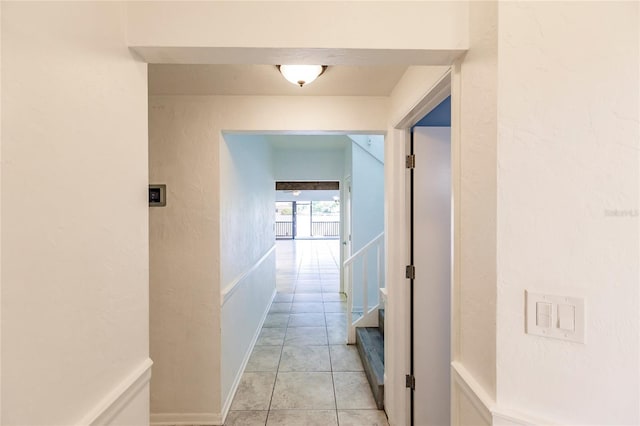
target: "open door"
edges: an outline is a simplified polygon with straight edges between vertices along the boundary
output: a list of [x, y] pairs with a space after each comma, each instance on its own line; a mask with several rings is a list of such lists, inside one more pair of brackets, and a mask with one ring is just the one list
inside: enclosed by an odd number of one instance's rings
[[452, 227], [451, 223], [452, 201], [451, 166], [451, 127], [415, 127], [412, 136], [412, 152], [415, 156], [415, 166], [413, 170], [412, 201], [412, 264], [416, 266], [412, 284], [412, 371], [414, 384], [412, 391], [412, 424], [418, 426], [437, 426], [450, 424], [450, 369], [451, 355], [450, 344], [451, 314], [450, 302]]

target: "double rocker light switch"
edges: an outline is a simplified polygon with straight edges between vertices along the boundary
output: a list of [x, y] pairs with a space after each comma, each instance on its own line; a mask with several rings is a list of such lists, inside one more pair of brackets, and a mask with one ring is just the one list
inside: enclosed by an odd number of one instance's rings
[[526, 333], [530, 334], [582, 343], [585, 341], [585, 329], [584, 331], [585, 318], [584, 299], [574, 297], [547, 295], [525, 291], [526, 303]]
[[536, 302], [536, 326], [546, 328], [550, 328], [552, 320], [552, 304], [545, 302]]

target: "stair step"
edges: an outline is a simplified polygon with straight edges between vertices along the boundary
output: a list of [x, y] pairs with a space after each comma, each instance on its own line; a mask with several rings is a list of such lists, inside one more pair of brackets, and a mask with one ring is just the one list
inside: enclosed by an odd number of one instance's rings
[[384, 399], [384, 338], [378, 327], [362, 327], [356, 329], [356, 343], [359, 354], [363, 363], [364, 369], [377, 405], [378, 409], [383, 409]]
[[378, 320], [379, 324], [378, 328], [384, 338], [384, 328], [385, 314], [385, 310], [383, 309], [379, 309], [378, 314]]

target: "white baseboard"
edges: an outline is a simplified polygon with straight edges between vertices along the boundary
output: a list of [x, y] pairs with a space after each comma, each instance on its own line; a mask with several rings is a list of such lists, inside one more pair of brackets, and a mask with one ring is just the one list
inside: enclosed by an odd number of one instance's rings
[[151, 367], [153, 363], [151, 359], [147, 358], [138, 366], [94, 407], [78, 424], [83, 425], [107, 425], [128, 405], [149, 382], [151, 377]]
[[158, 413], [154, 414], [151, 414], [151, 418], [150, 425], [191, 425], [214, 426], [221, 425], [223, 424], [221, 416], [219, 414], [211, 413]]
[[561, 424], [559, 423], [540, 418], [536, 415], [526, 414], [518, 411], [503, 407], [497, 407], [492, 411], [493, 419], [493, 426], [534, 426], [538, 425], [551, 426]]
[[274, 289], [271, 299], [264, 312], [260, 321], [260, 324], [255, 333], [249, 346], [249, 350], [245, 353], [241, 367], [236, 375], [230, 391], [224, 403], [222, 411], [222, 425], [225, 421], [229, 411], [234, 397], [252, 352], [258, 339], [264, 323], [269, 312], [272, 303], [276, 295], [277, 291]]
[[[493, 426], [533, 426], [537, 424], [543, 424], [541, 423], [532, 423], [526, 419], [507, 414], [501, 412], [493, 411]], [[543, 423], [546, 425], [548, 423]]]

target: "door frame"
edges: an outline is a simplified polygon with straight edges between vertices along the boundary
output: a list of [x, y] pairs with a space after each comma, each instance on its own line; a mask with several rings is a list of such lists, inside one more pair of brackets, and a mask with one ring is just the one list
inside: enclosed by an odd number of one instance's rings
[[[389, 361], [385, 367], [385, 386], [389, 385], [393, 390], [386, 392], [385, 408], [398, 425], [411, 425], [411, 392], [405, 385], [405, 375], [410, 374], [412, 354], [409, 315], [411, 294], [408, 280], [403, 283], [399, 276], [404, 277], [405, 266], [410, 264], [410, 249], [411, 237], [410, 220], [411, 208], [407, 202], [409, 194], [409, 172], [404, 166], [406, 156], [410, 153], [411, 129], [416, 123], [444, 100], [447, 96], [451, 95], [451, 173], [452, 195], [452, 228], [451, 303], [451, 361], [457, 359], [459, 354], [459, 308], [460, 254], [460, 195], [461, 191], [460, 170], [460, 106], [461, 102], [460, 79], [461, 60], [457, 59], [443, 74], [419, 99], [409, 111], [391, 126], [394, 143], [385, 147], [385, 158], [389, 159], [389, 179], [385, 175], [386, 218], [385, 223], [386, 229], [387, 275], [386, 282], [399, 284], [389, 289], [387, 322], [395, 334], [385, 346], [385, 360]], [[455, 386], [451, 386], [451, 416], [452, 424], [457, 424], [454, 407], [457, 402], [453, 394]]]

